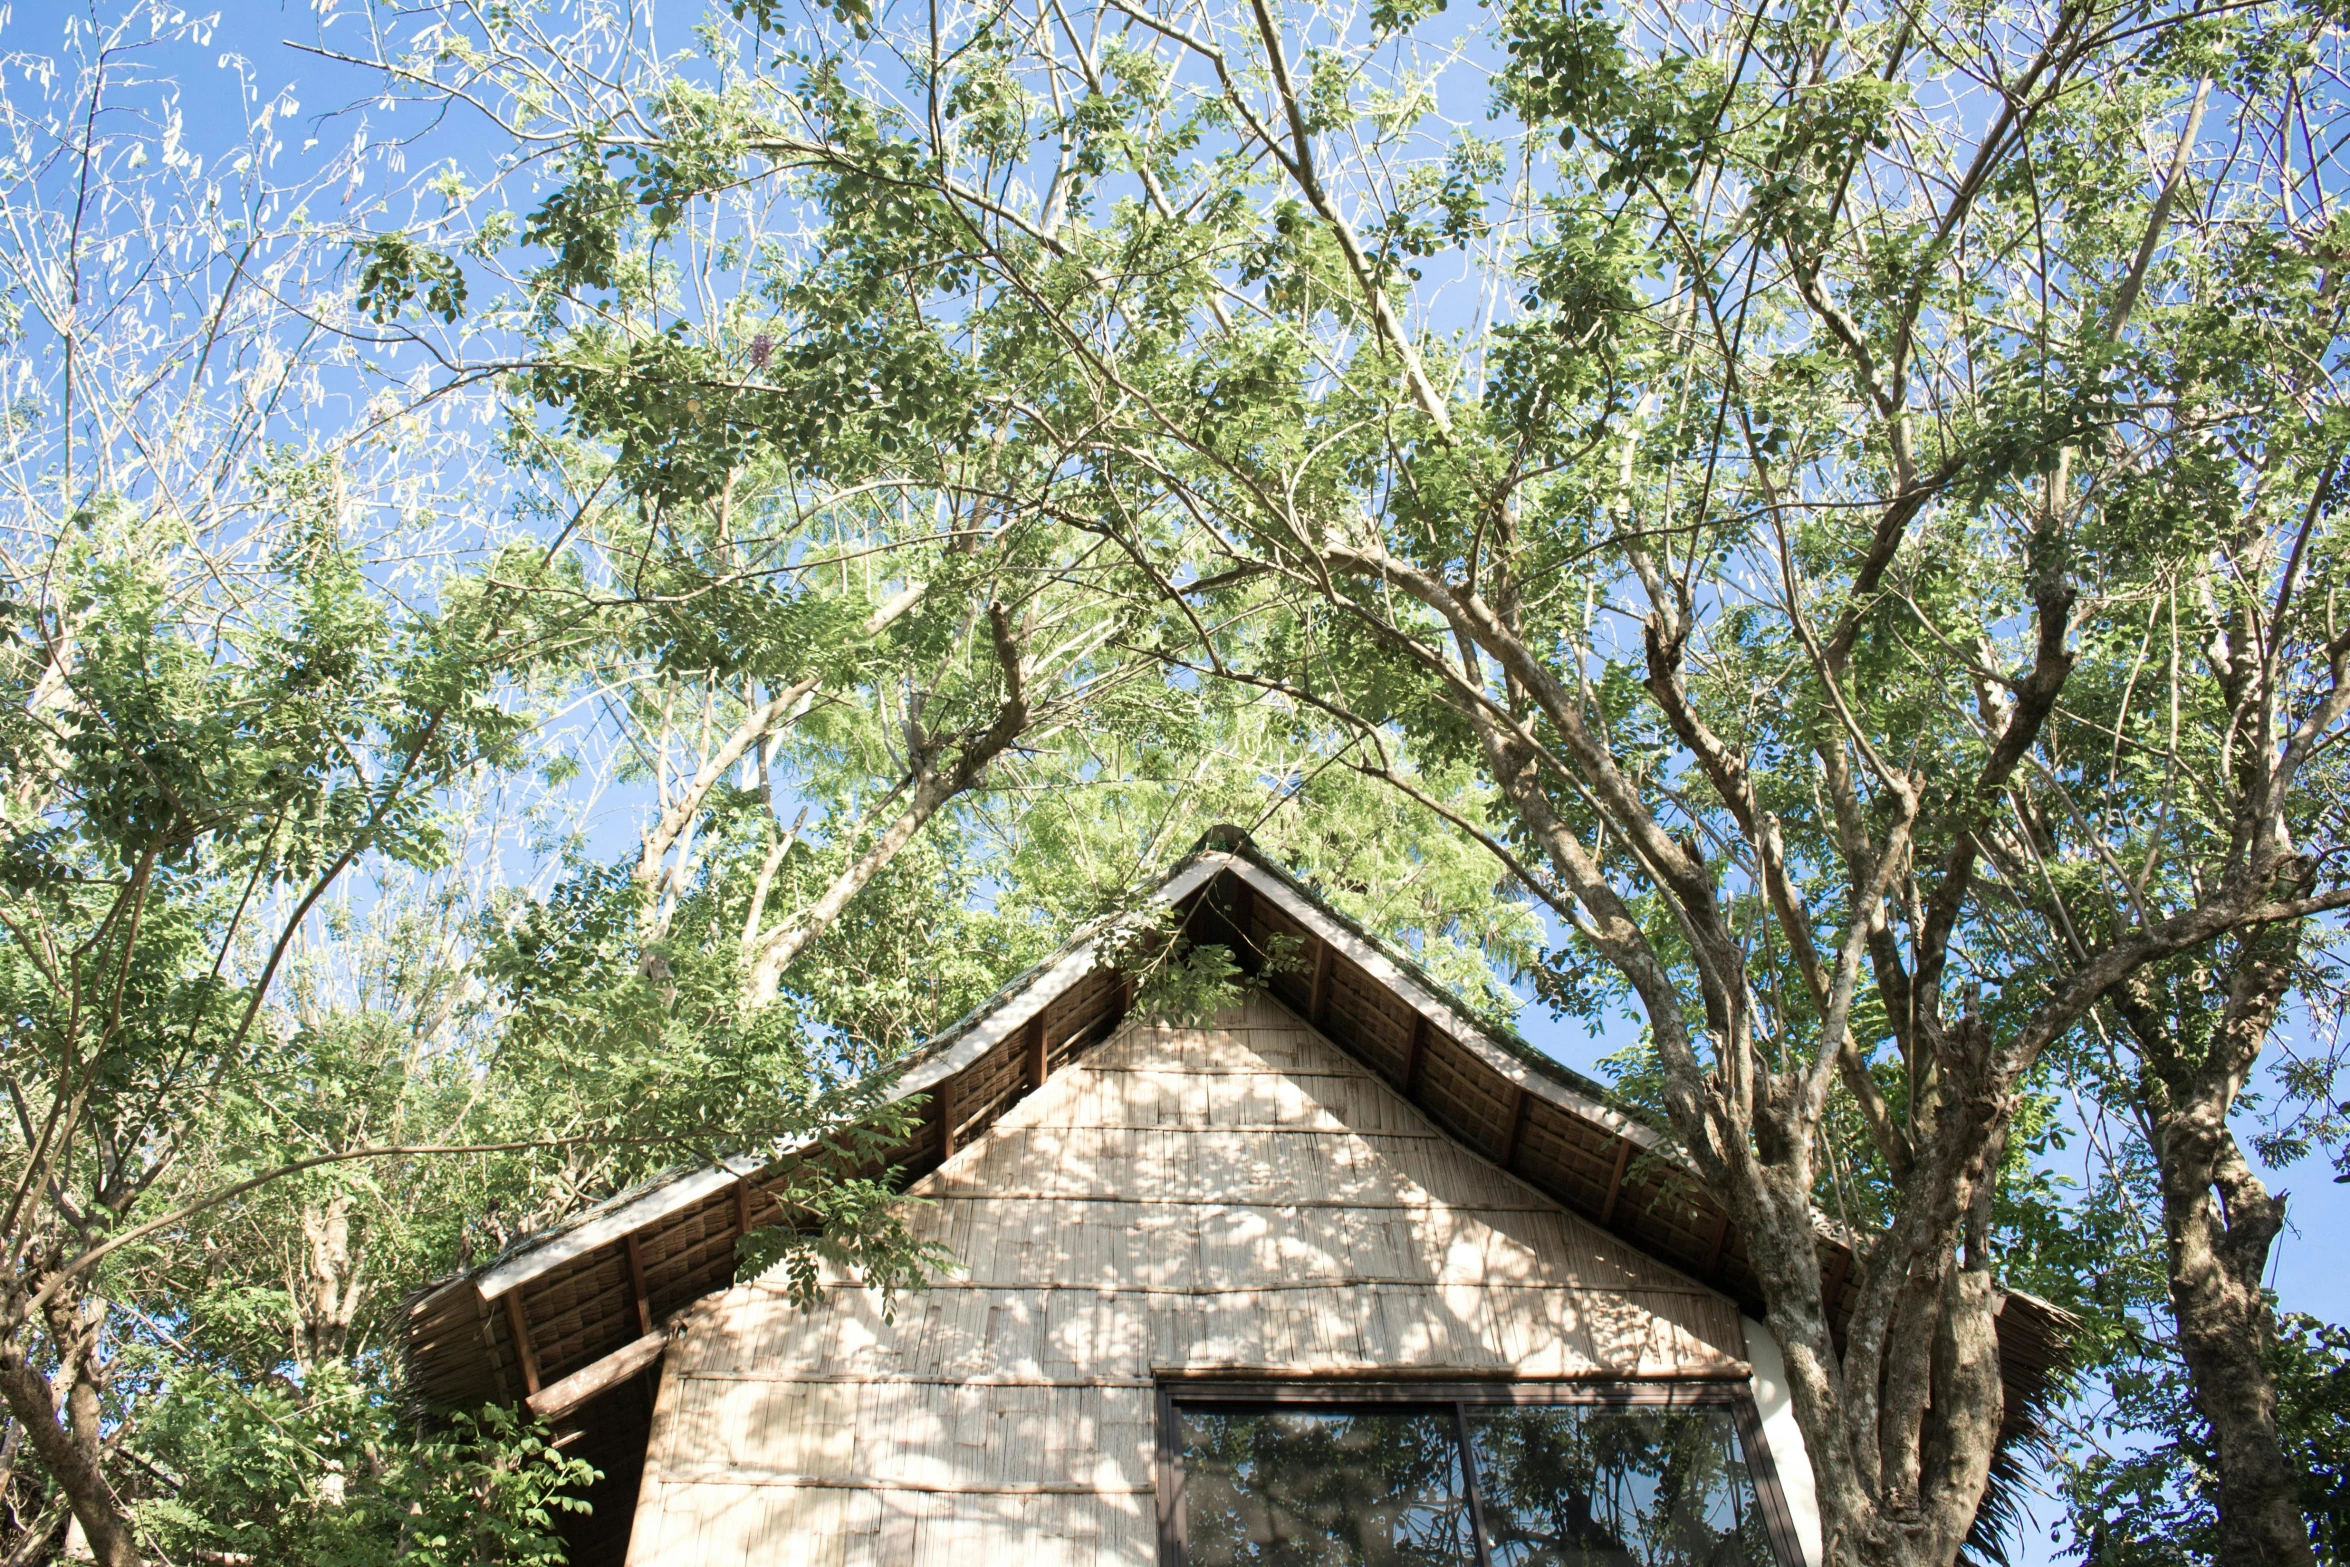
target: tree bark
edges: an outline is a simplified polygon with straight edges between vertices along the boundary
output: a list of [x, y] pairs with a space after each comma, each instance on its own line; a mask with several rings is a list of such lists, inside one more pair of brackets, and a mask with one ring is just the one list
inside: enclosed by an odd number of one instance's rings
[[306, 1374], [317, 1365], [341, 1358], [348, 1347], [350, 1332], [364, 1296], [364, 1285], [350, 1245], [350, 1195], [337, 1191], [322, 1204], [304, 1203], [300, 1216], [307, 1265], [293, 1284], [295, 1299], [295, 1360]]
[[2218, 1107], [2203, 1103], [2165, 1126], [2160, 1154], [2171, 1293], [2181, 1354], [2189, 1370], [2197, 1406], [2210, 1425], [2218, 1462], [2220, 1559], [2225, 1567], [2314, 1567], [2315, 1557], [2296, 1493], [2296, 1477], [2278, 1438], [2276, 1385], [2265, 1354], [2275, 1335], [2274, 1315], [2259, 1283], [2286, 1206], [2248, 1168]]

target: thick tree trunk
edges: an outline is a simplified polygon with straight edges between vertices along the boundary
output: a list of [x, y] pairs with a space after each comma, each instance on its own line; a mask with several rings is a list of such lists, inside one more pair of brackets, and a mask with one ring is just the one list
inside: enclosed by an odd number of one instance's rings
[[299, 1216], [305, 1243], [305, 1267], [294, 1282], [294, 1355], [303, 1372], [344, 1355], [365, 1288], [350, 1245], [350, 1196], [337, 1191], [323, 1205], [306, 1203]]
[[98, 1402], [94, 1385], [78, 1379], [68, 1401], [74, 1404], [74, 1428], [70, 1430], [58, 1419], [57, 1401], [50, 1380], [30, 1364], [20, 1338], [0, 1347], [0, 1396], [25, 1431], [27, 1441], [72, 1508], [94, 1558], [103, 1567], [143, 1567], [126, 1511], [103, 1471], [99, 1447]]
[[2277, 1431], [2277, 1387], [2265, 1354], [2275, 1332], [2273, 1313], [2259, 1285], [2272, 1243], [2283, 1225], [2284, 1200], [2271, 1196], [2243, 1160], [2220, 1107], [2207, 1102], [2171, 1116], [2161, 1130], [2161, 1167], [2171, 1295], [2181, 1354], [2189, 1371], [2198, 1408], [2210, 1425], [2219, 1468], [2220, 1561], [2227, 1567], [2314, 1567], [2315, 1556]]
[[2290, 928], [2245, 938], [2228, 970], [2226, 1002], [2215, 1018], [2206, 1008], [2203, 975], [2184, 976], [2170, 993], [2152, 978], [2130, 985], [2117, 998], [2142, 1061], [2142, 1090], [2162, 1191], [2170, 1296], [2197, 1409], [2209, 1423], [2218, 1464], [2220, 1561], [2227, 1567], [2314, 1567], [2315, 1558], [2277, 1428], [2277, 1392], [2267, 1360], [2276, 1322], [2260, 1284], [2274, 1240], [2282, 1229], [2284, 1204], [2253, 1174], [2228, 1126], [2228, 1116], [2291, 988], [2298, 932]]

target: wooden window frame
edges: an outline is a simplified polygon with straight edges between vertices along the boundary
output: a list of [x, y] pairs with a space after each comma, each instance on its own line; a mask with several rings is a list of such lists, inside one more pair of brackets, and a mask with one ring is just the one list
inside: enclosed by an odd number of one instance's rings
[[1806, 1559], [1749, 1384], [1743, 1381], [1449, 1381], [1362, 1377], [1267, 1380], [1161, 1376], [1157, 1386], [1156, 1487], [1160, 1567], [1185, 1567], [1182, 1451], [1177, 1412], [1182, 1405], [1374, 1407], [1383, 1405], [1452, 1410], [1480, 1567], [1492, 1567], [1465, 1415], [1471, 1406], [1559, 1406], [1713, 1408], [1731, 1412], [1777, 1567], [1806, 1567]]

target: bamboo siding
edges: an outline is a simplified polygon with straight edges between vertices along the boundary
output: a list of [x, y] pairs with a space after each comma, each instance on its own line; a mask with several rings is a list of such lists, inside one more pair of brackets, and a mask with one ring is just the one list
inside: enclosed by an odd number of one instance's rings
[[1156, 1380], [1163, 1375], [1422, 1375], [1537, 1378], [1742, 1377], [1736, 1305], [1572, 1214], [1464, 1148], [1392, 1087], [1270, 999], [1259, 999], [1202, 1030], [1131, 1023], [996, 1114], [912, 1190], [909, 1223], [955, 1256], [959, 1268], [891, 1309], [849, 1279], [829, 1274], [813, 1312], [764, 1281], [716, 1294], [684, 1315], [665, 1362], [628, 1562], [634, 1567], [922, 1567], [1155, 1561]]

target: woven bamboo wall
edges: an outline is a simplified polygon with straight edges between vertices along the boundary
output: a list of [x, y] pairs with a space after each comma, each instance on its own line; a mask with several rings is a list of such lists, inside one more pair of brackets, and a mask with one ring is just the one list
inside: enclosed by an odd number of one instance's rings
[[893, 1321], [870, 1294], [835, 1277], [813, 1313], [759, 1283], [726, 1291], [690, 1313], [666, 1363], [629, 1560], [633, 1567], [811, 1567], [1154, 1562], [1154, 1378], [1164, 1370], [1624, 1377], [1738, 1375], [1742, 1341], [1734, 1305], [1635, 1252], [1459, 1147], [1391, 1088], [1270, 1001], [1256, 1001], [1208, 1031], [1131, 1024], [1003, 1114], [915, 1188], [914, 1225], [956, 1255], [964, 1270], [899, 1303]]

